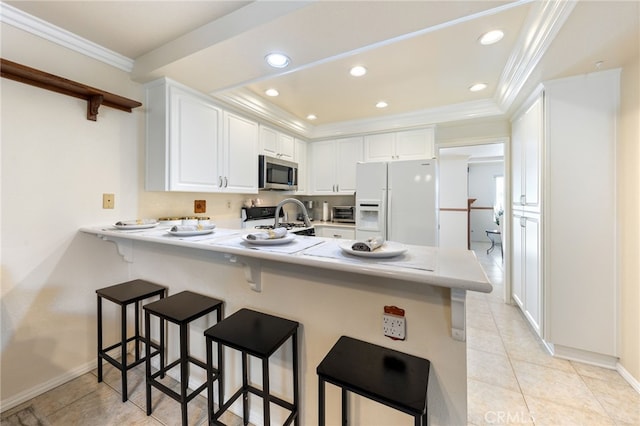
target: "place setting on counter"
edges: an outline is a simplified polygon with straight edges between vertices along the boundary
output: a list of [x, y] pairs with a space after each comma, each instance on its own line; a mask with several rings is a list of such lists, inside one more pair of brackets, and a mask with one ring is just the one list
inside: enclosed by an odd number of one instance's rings
[[294, 254], [324, 242], [316, 238], [292, 234], [284, 227], [272, 229], [262, 229], [243, 235], [238, 238], [233, 238], [218, 242], [215, 245], [231, 247], [244, 248], [274, 252], [289, 254]]
[[428, 247], [424, 246], [411, 246], [411, 250], [403, 244], [391, 241], [386, 241], [380, 236], [359, 240], [328, 241], [324, 244], [311, 248], [303, 253], [305, 256], [323, 257], [343, 260], [351, 263], [382, 264], [399, 267], [429, 271], [435, 271], [435, 252]]
[[215, 232], [216, 238], [238, 234], [240, 232], [233, 230], [217, 230], [216, 225], [211, 221], [210, 217], [200, 216], [187, 216], [185, 217], [162, 217], [158, 219], [138, 219], [118, 221], [113, 225], [113, 229], [102, 229], [105, 230], [115, 230], [125, 233], [141, 233], [147, 236], [157, 236], [189, 241], [201, 241], [210, 240]]

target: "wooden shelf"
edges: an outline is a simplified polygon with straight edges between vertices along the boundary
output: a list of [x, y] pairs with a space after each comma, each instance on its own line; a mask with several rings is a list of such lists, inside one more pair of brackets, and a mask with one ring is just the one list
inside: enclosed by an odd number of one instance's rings
[[97, 121], [98, 109], [102, 105], [128, 112], [132, 112], [133, 108], [140, 107], [142, 103], [70, 80], [0, 58], [0, 72], [2, 77], [70, 96], [82, 99], [87, 101], [87, 120]]

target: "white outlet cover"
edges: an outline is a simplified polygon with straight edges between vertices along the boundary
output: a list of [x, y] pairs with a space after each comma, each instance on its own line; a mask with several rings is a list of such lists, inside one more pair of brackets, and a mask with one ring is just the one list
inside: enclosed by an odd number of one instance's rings
[[391, 314], [384, 313], [382, 323], [383, 331], [384, 335], [388, 337], [400, 340], [404, 340], [406, 336], [406, 326], [405, 317]]

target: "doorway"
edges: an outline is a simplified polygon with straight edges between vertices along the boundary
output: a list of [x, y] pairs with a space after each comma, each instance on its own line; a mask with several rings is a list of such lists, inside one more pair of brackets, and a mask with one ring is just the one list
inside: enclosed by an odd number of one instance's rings
[[439, 218], [440, 246], [470, 249], [486, 255], [489, 249], [494, 246], [490, 253], [498, 256], [502, 262], [500, 270], [503, 275], [500, 280], [505, 285], [501, 288], [496, 288], [505, 302], [509, 302], [509, 261], [507, 211], [509, 204], [507, 198], [509, 177], [505, 151], [507, 147], [506, 138], [480, 141], [462, 141], [439, 146], [437, 150], [440, 171], [439, 178]]

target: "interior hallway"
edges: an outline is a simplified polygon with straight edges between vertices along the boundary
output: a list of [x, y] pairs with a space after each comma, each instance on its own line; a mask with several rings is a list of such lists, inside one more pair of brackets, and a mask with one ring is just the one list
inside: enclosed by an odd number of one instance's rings
[[490, 244], [474, 243], [472, 247], [495, 288], [491, 294], [467, 292], [468, 394], [468, 424], [474, 426], [504, 424], [533, 425], [640, 425], [640, 396], [616, 371], [552, 357], [546, 351], [516, 306], [503, 304], [504, 276], [499, 245], [488, 256], [486, 252]]

